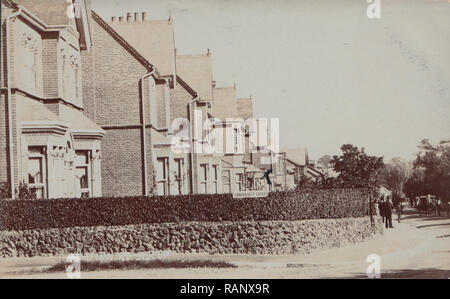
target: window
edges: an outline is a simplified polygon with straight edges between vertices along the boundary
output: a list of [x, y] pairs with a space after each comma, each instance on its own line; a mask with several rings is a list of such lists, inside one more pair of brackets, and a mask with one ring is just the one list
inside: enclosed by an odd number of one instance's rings
[[208, 190], [208, 164], [201, 164], [200, 167], [200, 193], [203, 194], [207, 194]]
[[184, 160], [180, 158], [181, 159], [175, 159], [176, 169], [175, 177], [176, 185], [176, 189], [177, 195], [180, 195], [184, 193]]
[[156, 172], [157, 194], [160, 195], [169, 195], [169, 180], [168, 175], [169, 171], [168, 166], [168, 158], [158, 158], [157, 161], [156, 168]]
[[30, 189], [34, 191], [38, 199], [46, 197], [46, 171], [45, 154], [44, 156], [45, 151], [45, 147], [29, 147], [28, 152], [28, 184]]
[[283, 162], [282, 155], [277, 155], [276, 157], [275, 174], [280, 175], [278, 174], [283, 174], [284, 172]]
[[157, 125], [158, 114], [157, 99], [157, 90], [155, 82], [153, 78], [149, 76], [148, 81], [148, 93], [149, 109], [151, 118], [150, 119], [150, 123], [156, 127]]
[[38, 59], [38, 40], [33, 36], [29, 34], [23, 32], [22, 39], [22, 44], [24, 52], [22, 57], [22, 61], [24, 69], [23, 79], [24, 81], [24, 87], [31, 90], [35, 92], [37, 88], [37, 81]]
[[223, 171], [222, 172], [222, 183], [223, 193], [231, 193], [230, 173], [230, 170], [225, 170]]
[[234, 128], [234, 153], [238, 153], [239, 148], [238, 145], [238, 139], [239, 141], [238, 134], [238, 129], [236, 128]]
[[81, 197], [90, 197], [92, 193], [91, 180], [91, 151], [76, 151], [76, 174], [78, 182], [78, 187], [81, 193]]
[[218, 165], [213, 165], [212, 168], [212, 178], [211, 176], [212, 184], [212, 192], [213, 194], [217, 194], [218, 192]]
[[235, 175], [235, 185], [236, 189], [235, 192], [238, 192], [243, 191], [243, 174], [241, 173]]

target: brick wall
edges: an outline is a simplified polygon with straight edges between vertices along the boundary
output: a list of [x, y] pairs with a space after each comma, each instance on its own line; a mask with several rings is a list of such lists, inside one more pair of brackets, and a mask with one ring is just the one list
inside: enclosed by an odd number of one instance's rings
[[107, 134], [102, 141], [102, 196], [136, 195], [142, 194], [143, 188], [142, 160], [141, 139], [141, 128], [133, 129], [121, 129], [107, 130]]
[[43, 49], [42, 53], [43, 75], [43, 83], [44, 97], [53, 98], [58, 97], [59, 93], [58, 91], [59, 87], [58, 79], [62, 77], [58, 74], [57, 45], [57, 39], [54, 33], [44, 33], [43, 36], [42, 45]]
[[[104, 196], [141, 195], [144, 189], [143, 178], [143, 155], [141, 113], [140, 78], [149, 72], [117, 38], [107, 30], [104, 24], [90, 15], [89, 19], [93, 42], [92, 48], [90, 53], [83, 51], [82, 57], [83, 77], [83, 105], [85, 109], [85, 113], [106, 130], [107, 133], [102, 142], [102, 192]], [[148, 186], [150, 191], [153, 182], [149, 127], [147, 133], [147, 164]], [[145, 109], [147, 120], [150, 113], [149, 104], [147, 101]]]

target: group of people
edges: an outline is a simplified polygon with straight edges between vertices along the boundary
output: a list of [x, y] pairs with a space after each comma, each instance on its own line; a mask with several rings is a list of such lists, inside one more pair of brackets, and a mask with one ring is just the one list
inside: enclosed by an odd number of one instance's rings
[[386, 196], [386, 198], [382, 195], [378, 203], [379, 213], [386, 228], [393, 228], [392, 221], [392, 217], [393, 209], [395, 208], [397, 215], [397, 219], [400, 224], [400, 220], [401, 222], [402, 208], [401, 201], [398, 201], [395, 205], [394, 207], [394, 204], [390, 196]]

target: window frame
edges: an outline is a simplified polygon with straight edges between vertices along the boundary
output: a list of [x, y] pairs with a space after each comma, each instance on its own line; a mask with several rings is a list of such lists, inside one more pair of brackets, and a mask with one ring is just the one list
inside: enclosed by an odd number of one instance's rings
[[41, 183], [30, 183], [29, 176], [30, 168], [28, 165], [28, 173], [27, 180], [29, 190], [34, 190], [34, 193], [37, 194], [37, 190], [42, 190], [42, 198], [48, 197], [47, 193], [48, 187], [47, 170], [46, 147], [36, 147], [28, 147], [28, 164], [30, 160], [37, 160], [39, 161], [41, 176]]
[[[199, 168], [201, 169], [202, 175], [200, 178], [199, 182], [200, 184], [200, 193], [203, 194], [208, 194], [208, 190], [209, 190], [208, 186], [209, 180], [208, 182], [209, 168], [209, 164], [207, 163], [201, 163]], [[205, 190], [203, 193], [202, 188], [204, 185]], [[203, 168], [204, 166], [204, 170], [203, 172]]]
[[[75, 166], [75, 171], [76, 171], [81, 168], [86, 169], [87, 176], [88, 188], [82, 188], [81, 182], [79, 182], [80, 191], [81, 197], [85, 197], [82, 195], [87, 193], [87, 197], [93, 196], [92, 195], [92, 151], [90, 150], [76, 150], [75, 153], [77, 161], [76, 165]], [[79, 153], [85, 153], [85, 163], [81, 164], [78, 163], [78, 157], [81, 156]]]

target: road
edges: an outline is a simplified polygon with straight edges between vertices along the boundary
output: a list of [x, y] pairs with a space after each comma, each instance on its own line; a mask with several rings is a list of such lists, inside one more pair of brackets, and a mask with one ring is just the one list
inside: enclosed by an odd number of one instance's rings
[[[380, 278], [450, 278], [450, 217], [420, 217], [416, 214], [407, 214], [400, 224], [394, 221], [394, 228], [385, 230], [384, 234], [364, 243], [355, 244], [341, 248], [324, 250], [307, 255], [286, 255], [282, 256], [250, 255], [171, 254], [167, 259], [181, 259], [185, 260], [204, 259], [222, 261], [228, 261], [235, 264], [239, 268], [221, 269], [155, 269], [91, 272], [82, 272], [82, 278], [203, 278], [211, 279], [216, 278], [232, 279], [237, 278], [367, 278], [366, 270], [371, 263], [367, 262], [367, 257], [372, 254], [380, 256]], [[0, 278], [66, 278], [66, 273], [42, 273], [41, 270], [64, 259], [59, 257], [16, 258], [0, 260]], [[115, 260], [117, 256], [90, 256], [82, 258], [93, 260]], [[139, 254], [132, 257], [139, 259], [148, 259], [149, 255]]]

